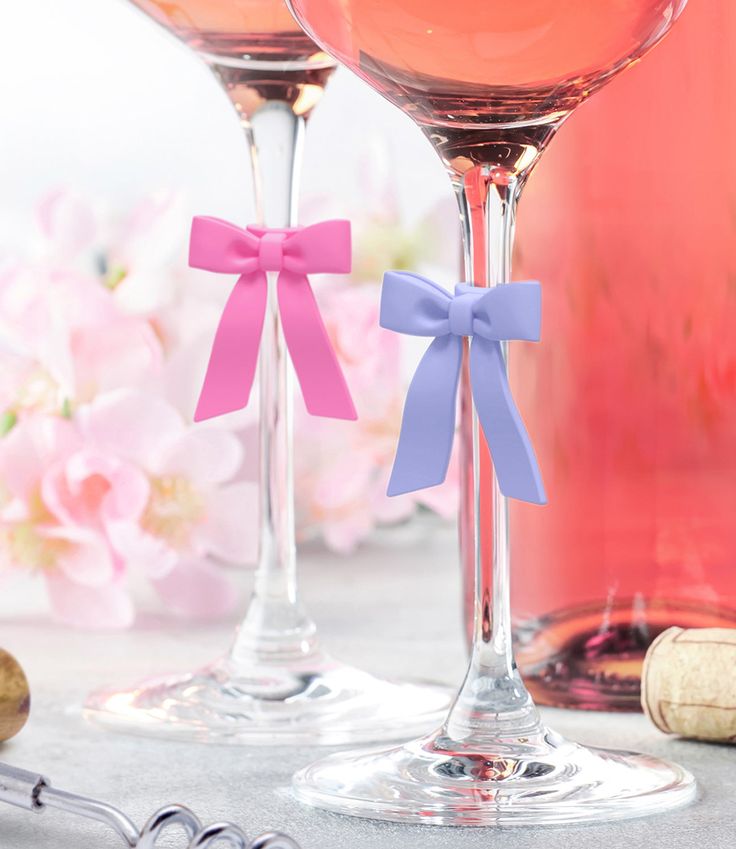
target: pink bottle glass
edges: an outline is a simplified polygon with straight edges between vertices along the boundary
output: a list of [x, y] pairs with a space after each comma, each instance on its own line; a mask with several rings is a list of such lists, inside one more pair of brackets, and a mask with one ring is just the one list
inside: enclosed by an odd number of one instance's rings
[[[640, 67], [618, 79], [576, 113], [551, 146], [528, 187], [521, 208], [514, 278], [539, 278], [544, 284], [543, 344], [515, 347], [513, 355], [514, 391], [538, 451], [550, 499], [547, 509], [512, 504], [513, 602], [519, 665], [536, 702], [577, 708], [638, 710], [641, 662], [648, 645], [666, 627], [736, 626], [736, 165], [736, 5], [727, 0], [693, 3], [674, 33]], [[464, 546], [467, 595], [472, 592], [472, 550]]]

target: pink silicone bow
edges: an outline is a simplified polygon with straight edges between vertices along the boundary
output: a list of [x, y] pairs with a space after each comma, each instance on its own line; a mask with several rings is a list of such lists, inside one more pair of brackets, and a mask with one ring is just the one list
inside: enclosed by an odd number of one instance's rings
[[240, 274], [223, 312], [215, 337], [207, 371], [194, 418], [198, 421], [246, 407], [254, 378], [267, 300], [267, 271], [278, 272], [277, 295], [284, 335], [308, 411], [313, 415], [346, 419], [358, 418], [349, 391], [328, 336], [307, 277], [310, 272], [349, 272], [351, 267], [350, 222], [335, 220], [295, 229], [269, 229], [250, 226], [245, 230], [223, 220], [209, 217], [195, 217], [192, 226], [189, 260], [190, 266], [216, 272]]

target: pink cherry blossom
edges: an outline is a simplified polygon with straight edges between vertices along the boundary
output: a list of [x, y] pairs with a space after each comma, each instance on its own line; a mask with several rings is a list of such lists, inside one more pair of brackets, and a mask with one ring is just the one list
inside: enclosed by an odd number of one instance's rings
[[[403, 403], [410, 376], [404, 365], [407, 352], [416, 349], [415, 341], [384, 330], [378, 325], [381, 273], [390, 268], [423, 271], [434, 276], [438, 267], [455, 268], [459, 255], [457, 213], [451, 201], [440, 203], [409, 228], [402, 222], [389, 169], [361, 195], [361, 208], [354, 211], [354, 267], [351, 276], [317, 287], [317, 294], [327, 329], [358, 408], [358, 421], [349, 423], [313, 418], [298, 404], [298, 426], [296, 430], [296, 485], [297, 515], [300, 537], [320, 536], [329, 547], [346, 554], [367, 538], [377, 525], [406, 521], [420, 508], [428, 509], [449, 520], [456, 516], [459, 496], [459, 468], [454, 453], [445, 484], [428, 490], [389, 499], [386, 491], [400, 430]], [[332, 200], [319, 198], [306, 204], [306, 219], [316, 220], [346, 213], [335, 208]]]
[[43, 474], [41, 484], [41, 495], [44, 503], [60, 524], [81, 527], [107, 532], [119, 523], [139, 521], [150, 498], [150, 486], [147, 478], [138, 468], [114, 456], [108, 455], [83, 447], [70, 455], [51, 464]]
[[49, 266], [64, 267], [79, 263], [89, 272], [91, 269], [90, 261], [94, 255], [95, 244], [100, 232], [98, 216], [88, 200], [74, 192], [61, 188], [57, 188], [46, 195], [37, 206], [36, 217], [41, 237], [37, 251]]
[[134, 208], [122, 223], [119, 231], [108, 246], [106, 260], [108, 280], [120, 309], [127, 314], [157, 316], [173, 303], [182, 282], [179, 270], [185, 267], [185, 250], [189, 224], [180, 196], [170, 193], [146, 198]]
[[37, 409], [47, 412], [59, 412], [64, 401], [72, 407], [90, 399], [98, 393], [121, 386], [139, 384], [160, 370], [162, 361], [161, 345], [152, 326], [145, 320], [120, 313], [109, 292], [95, 278], [61, 270], [49, 270], [31, 265], [17, 265], [0, 273], [0, 336], [14, 353], [14, 361], [5, 360], [3, 371], [13, 370], [13, 378], [4, 379], [15, 384], [15, 392], [3, 399], [6, 406], [19, 414]]
[[[6, 405], [19, 415], [36, 410], [58, 413], [62, 405], [73, 407], [92, 399], [95, 395], [118, 387], [149, 385], [162, 376], [166, 346], [187, 341], [172, 325], [167, 312], [182, 286], [187, 225], [178, 195], [145, 199], [118, 223], [71, 191], [57, 189], [42, 200], [37, 209], [39, 240], [27, 256], [0, 261], [0, 339], [13, 356], [0, 367], [0, 385]], [[200, 309], [211, 325], [216, 317]]]
[[[212, 427], [187, 426], [177, 410], [163, 399], [133, 390], [119, 390], [99, 397], [79, 411], [80, 431], [88, 448], [104, 455], [113, 454], [122, 461], [133, 464], [145, 473], [148, 483], [148, 497], [140, 516], [133, 519], [117, 513], [105, 526], [115, 551], [123, 558], [130, 569], [138, 569], [149, 576], [171, 607], [190, 615], [217, 615], [231, 608], [236, 596], [220, 571], [210, 568], [207, 559], [213, 557], [235, 564], [255, 561], [257, 541], [257, 489], [252, 482], [232, 481], [242, 462], [242, 447], [234, 434]], [[182, 579], [175, 594], [172, 590], [176, 575]], [[132, 499], [133, 485], [127, 480], [126, 489]], [[203, 591], [208, 576], [210, 591]]]
[[81, 445], [79, 436], [70, 422], [58, 418], [37, 416], [18, 424], [0, 443], [0, 569], [31, 570], [44, 577], [55, 616], [63, 623], [81, 627], [126, 627], [133, 622], [133, 607], [125, 587], [122, 564], [102, 531], [94, 526], [60, 521], [44, 499], [44, 477], [50, 469], [56, 470], [74, 457]]
[[191, 616], [219, 615], [231, 609], [236, 595], [219, 562], [242, 563], [255, 560], [257, 511], [255, 485], [233, 477], [241, 465], [242, 447], [230, 431], [238, 422], [192, 427], [165, 397], [171, 397], [186, 412], [193, 403], [199, 367], [206, 363], [205, 339], [212, 335], [224, 287], [199, 291], [184, 261], [188, 227], [177, 195], [148, 198], [117, 220], [68, 190], [50, 193], [37, 209], [38, 238], [24, 254], [0, 257], [0, 571], [31, 571], [44, 578], [54, 615], [63, 622], [86, 627], [124, 627], [134, 620], [129, 578], [145, 575], [172, 610]]
[[379, 288], [375, 285], [324, 287], [320, 292], [320, 303], [326, 326], [352, 391], [358, 412], [357, 423], [311, 418], [300, 404], [296, 459], [297, 511], [302, 536], [320, 534], [328, 546], [343, 553], [350, 552], [371, 533], [378, 524], [391, 524], [407, 520], [421, 504], [450, 519], [456, 513], [458, 495], [457, 464], [452, 462], [446, 483], [430, 490], [389, 498], [386, 491], [400, 429], [406, 383], [401, 365], [403, 341], [399, 335], [382, 329], [378, 323]]
[[79, 410], [75, 422], [39, 414], [18, 423], [0, 443], [0, 568], [33, 570], [44, 577], [55, 616], [62, 622], [82, 627], [126, 627], [134, 620], [126, 577], [135, 571], [147, 576], [171, 610], [195, 617], [218, 616], [232, 609], [236, 599], [234, 588], [212, 557], [237, 563], [254, 560], [257, 536], [254, 531], [257, 508], [254, 485], [246, 482], [228, 483], [240, 465], [242, 449], [233, 434], [211, 428], [187, 427], [175, 409], [160, 399], [127, 389], [105, 394]]

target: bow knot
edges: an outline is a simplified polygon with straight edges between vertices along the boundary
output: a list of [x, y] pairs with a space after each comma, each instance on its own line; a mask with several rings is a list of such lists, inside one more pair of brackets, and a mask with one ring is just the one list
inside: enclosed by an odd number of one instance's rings
[[278, 272], [282, 270], [284, 263], [284, 243], [286, 236], [285, 232], [274, 231], [272, 232], [265, 232], [259, 237], [258, 252], [258, 264], [260, 269], [265, 272]]
[[413, 335], [435, 337], [418, 366], [408, 392], [396, 457], [387, 494], [396, 495], [441, 483], [446, 477], [454, 435], [456, 396], [463, 354], [463, 336], [473, 336], [470, 348], [470, 372], [473, 397], [480, 422], [492, 456], [501, 492], [506, 496], [540, 504], [547, 503], [543, 483], [531, 442], [510, 391], [501, 342], [508, 340], [538, 341], [541, 321], [541, 287], [537, 281], [514, 283], [489, 289], [460, 284], [452, 295], [432, 281], [418, 275], [404, 272], [386, 272], [382, 291], [380, 324], [385, 328]]
[[348, 221], [326, 221], [303, 228], [279, 229], [252, 227], [242, 229], [226, 221], [208, 217], [195, 217], [192, 226], [189, 261], [192, 267], [223, 273], [236, 273], [240, 275], [227, 302], [217, 329], [205, 378], [195, 415], [196, 422], [246, 407], [254, 379], [267, 303], [268, 283], [267, 272], [277, 272], [277, 300], [284, 336], [302, 391], [308, 411], [314, 415], [355, 420], [356, 414], [348, 388], [328, 336], [307, 277], [310, 272], [349, 272], [351, 265], [350, 225]]
[[456, 295], [449, 303], [448, 314], [450, 334], [461, 336], [472, 336], [474, 332], [474, 321], [475, 317], [474, 310], [478, 298], [482, 293], [465, 291], [469, 288], [460, 283], [456, 288]]

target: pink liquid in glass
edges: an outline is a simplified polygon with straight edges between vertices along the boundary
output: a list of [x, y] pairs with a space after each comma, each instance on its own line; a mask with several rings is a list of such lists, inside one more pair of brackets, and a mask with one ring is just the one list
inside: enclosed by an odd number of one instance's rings
[[[565, 115], [608, 78], [639, 57], [662, 36], [684, 5], [684, 0], [435, 0], [291, 0], [293, 8], [307, 24], [315, 40], [419, 123], [454, 170], [461, 172], [483, 159], [483, 135], [468, 136], [467, 129], [503, 124], [550, 123]], [[524, 140], [534, 142], [534, 131], [504, 130], [505, 141]]]
[[160, 0], [132, 0], [135, 4], [197, 51], [231, 58], [289, 60], [310, 60], [319, 50], [299, 27], [282, 0]]
[[276, 100], [289, 103], [298, 115], [307, 115], [320, 99], [327, 80], [334, 69], [334, 64], [297, 25], [283, 0], [131, 0], [134, 4], [196, 51], [203, 55], [215, 70], [239, 112], [247, 118], [267, 101]]

